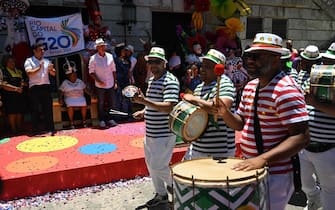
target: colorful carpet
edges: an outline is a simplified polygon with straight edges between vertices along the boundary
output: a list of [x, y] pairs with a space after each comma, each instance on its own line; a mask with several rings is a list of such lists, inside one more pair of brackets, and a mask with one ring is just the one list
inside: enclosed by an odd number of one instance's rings
[[[4, 183], [3, 192], [0, 197], [1, 200], [10, 200], [16, 198], [39, 195], [60, 190], [64, 190], [71, 189], [116, 181], [122, 179], [131, 179], [137, 176], [147, 176], [148, 172], [145, 165], [143, 147], [143, 139], [145, 131], [144, 122], [137, 122], [133, 123], [121, 124], [115, 127], [104, 130], [88, 128], [58, 131], [55, 136], [34, 137], [20, 136], [9, 138], [0, 139], [0, 156], [2, 163], [0, 169], [0, 173]], [[171, 164], [180, 161], [187, 147], [175, 148]]]

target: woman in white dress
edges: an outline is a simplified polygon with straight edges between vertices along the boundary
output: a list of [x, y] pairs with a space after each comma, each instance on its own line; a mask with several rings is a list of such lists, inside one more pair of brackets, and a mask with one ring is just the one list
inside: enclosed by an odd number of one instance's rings
[[70, 122], [70, 128], [73, 129], [75, 128], [74, 123], [74, 108], [78, 107], [81, 108], [82, 121], [83, 127], [87, 127], [86, 119], [87, 107], [86, 98], [85, 100], [84, 94], [86, 87], [85, 83], [77, 77], [77, 75], [75, 65], [71, 65], [68, 63], [69, 65], [64, 65], [63, 67], [68, 78], [64, 80], [59, 88], [60, 91], [59, 102], [61, 104], [65, 103], [67, 110]]

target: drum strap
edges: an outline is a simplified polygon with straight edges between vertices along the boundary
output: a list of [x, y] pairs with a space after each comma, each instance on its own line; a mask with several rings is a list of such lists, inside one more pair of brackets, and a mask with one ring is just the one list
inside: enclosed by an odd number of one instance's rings
[[[258, 154], [262, 154], [264, 152], [263, 147], [263, 143], [260, 125], [258, 116], [257, 111], [257, 105], [260, 85], [258, 84], [256, 88], [256, 91], [254, 101], [254, 114], [253, 118], [254, 124], [254, 133], [256, 142], [256, 146], [258, 153]], [[295, 191], [301, 191], [301, 182], [300, 167], [300, 163], [298, 154], [297, 154], [292, 157], [291, 156], [291, 160], [293, 168], [293, 174]]]
[[256, 91], [254, 99], [254, 114], [253, 118], [254, 124], [254, 133], [256, 142], [256, 146], [258, 153], [258, 154], [262, 154], [264, 152], [263, 149], [263, 143], [261, 131], [259, 120], [257, 112], [257, 106], [259, 91], [260, 85], [258, 84], [256, 88]]

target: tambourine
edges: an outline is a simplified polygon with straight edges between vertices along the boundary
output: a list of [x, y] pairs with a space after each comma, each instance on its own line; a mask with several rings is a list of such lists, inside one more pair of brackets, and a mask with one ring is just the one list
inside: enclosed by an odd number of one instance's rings
[[126, 86], [122, 91], [122, 95], [128, 98], [132, 98], [135, 94], [137, 94], [139, 90], [138, 87], [137, 87], [133, 85], [128, 85], [130, 86]]

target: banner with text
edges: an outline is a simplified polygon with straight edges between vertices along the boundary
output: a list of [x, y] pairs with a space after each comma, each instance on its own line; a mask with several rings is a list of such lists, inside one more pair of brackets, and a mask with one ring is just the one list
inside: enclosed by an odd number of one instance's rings
[[50, 57], [67, 54], [79, 51], [84, 49], [84, 44], [83, 25], [81, 16], [80, 12], [76, 14], [53, 18], [38, 18], [26, 16], [25, 18], [25, 22], [30, 42], [31, 45], [35, 43], [42, 43], [45, 48], [45, 57]]

